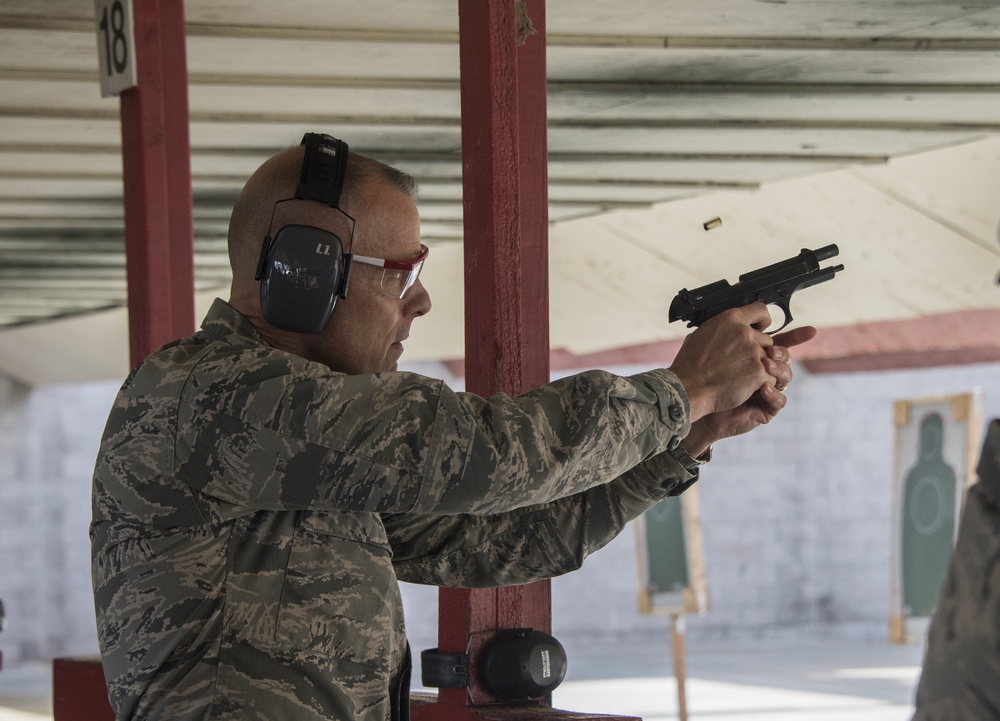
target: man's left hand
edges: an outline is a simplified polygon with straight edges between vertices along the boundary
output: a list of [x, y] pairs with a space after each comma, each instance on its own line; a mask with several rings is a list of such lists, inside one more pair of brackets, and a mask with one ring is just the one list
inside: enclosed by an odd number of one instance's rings
[[707, 415], [694, 423], [689, 434], [682, 443], [689, 455], [696, 457], [704, 453], [712, 443], [725, 438], [743, 434], [769, 422], [785, 406], [787, 399], [784, 392], [792, 380], [791, 355], [790, 348], [809, 341], [816, 336], [818, 330], [810, 325], [774, 335], [774, 345], [767, 349], [767, 356], [763, 361], [766, 371], [773, 381], [765, 383], [753, 396], [740, 406], [730, 410]]

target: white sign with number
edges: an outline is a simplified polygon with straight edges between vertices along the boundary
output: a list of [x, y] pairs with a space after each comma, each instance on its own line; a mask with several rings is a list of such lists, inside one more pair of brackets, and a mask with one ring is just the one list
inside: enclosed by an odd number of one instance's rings
[[100, 85], [102, 97], [115, 96], [137, 84], [135, 63], [132, 0], [95, 0], [97, 37], [98, 41]]

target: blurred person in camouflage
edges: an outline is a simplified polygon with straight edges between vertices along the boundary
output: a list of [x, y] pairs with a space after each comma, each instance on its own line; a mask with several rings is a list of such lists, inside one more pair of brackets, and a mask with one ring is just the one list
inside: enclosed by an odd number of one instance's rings
[[976, 721], [1000, 718], [1000, 420], [991, 420], [977, 470], [978, 482], [968, 489], [957, 540], [928, 632], [927, 648], [917, 691], [915, 721]]
[[978, 480], [966, 493], [956, 545], [952, 552], [928, 632], [925, 656], [916, 696], [916, 710], [912, 721], [976, 721], [1000, 718], [1000, 419], [993, 419], [989, 424], [977, 467]]
[[[790, 348], [814, 336], [809, 326], [771, 337], [757, 329], [770, 322], [766, 306], [757, 304], [724, 312], [687, 336], [671, 366], [625, 377], [596, 370], [561, 379], [516, 398], [452, 392], [442, 381], [396, 370], [412, 321], [431, 310], [429, 295], [418, 278], [425, 257], [411, 177], [349, 150], [342, 141], [309, 133], [302, 147], [280, 152], [252, 174], [233, 209], [229, 235], [233, 281], [229, 303], [217, 299], [198, 333], [157, 350], [128, 376], [110, 413], [95, 470], [91, 538], [99, 638], [111, 702], [119, 720], [233, 719], [383, 721], [407, 718], [410, 663], [397, 580], [446, 586], [483, 587], [525, 583], [572, 571], [646, 509], [693, 484], [715, 441], [750, 431], [774, 417], [787, 402], [782, 391], [792, 378]], [[343, 217], [354, 219], [344, 252], [352, 255], [349, 287], [317, 332], [297, 332], [275, 326], [262, 308], [261, 269], [273, 265], [300, 284], [303, 279], [267, 254], [274, 227], [321, 229], [345, 237]], [[305, 180], [315, 140], [322, 152], [346, 159], [346, 169], [323, 175], [323, 183], [342, 183], [332, 198]]]

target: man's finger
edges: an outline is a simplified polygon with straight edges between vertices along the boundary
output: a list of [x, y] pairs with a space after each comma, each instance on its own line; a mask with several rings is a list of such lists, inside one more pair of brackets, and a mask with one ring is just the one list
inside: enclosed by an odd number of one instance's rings
[[730, 318], [743, 325], [747, 325], [757, 328], [766, 328], [771, 322], [771, 317], [767, 305], [761, 302], [757, 302], [748, 305], [734, 308], [724, 311]]
[[768, 383], [761, 387], [759, 395], [760, 399], [759, 406], [769, 418], [775, 417], [778, 413], [787, 403], [787, 397], [772, 385]]
[[817, 328], [810, 326], [805, 326], [778, 334], [772, 337], [775, 345], [785, 347], [793, 347], [812, 340], [818, 333]]

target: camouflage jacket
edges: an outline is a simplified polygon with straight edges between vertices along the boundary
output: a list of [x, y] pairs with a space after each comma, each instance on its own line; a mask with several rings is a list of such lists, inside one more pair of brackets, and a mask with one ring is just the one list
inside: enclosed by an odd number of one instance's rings
[[977, 469], [978, 481], [967, 493], [956, 545], [953, 551], [928, 633], [926, 652], [916, 698], [916, 712], [912, 721], [975, 721], [1000, 718], [1000, 566], [1000, 420], [993, 420], [990, 424]]
[[112, 703], [119, 720], [257, 719], [382, 721], [394, 716], [406, 692], [403, 669], [408, 660], [397, 580], [468, 587], [524, 583], [573, 570], [648, 507], [696, 480], [669, 452], [689, 430], [688, 402], [675, 376], [662, 369], [626, 378], [594, 371], [560, 380], [518, 398], [455, 393], [440, 381], [405, 372], [348, 376], [266, 345], [247, 320], [218, 300], [198, 333], [155, 352], [127, 378], [110, 413], [95, 470], [93, 493], [92, 570], [101, 650]]

